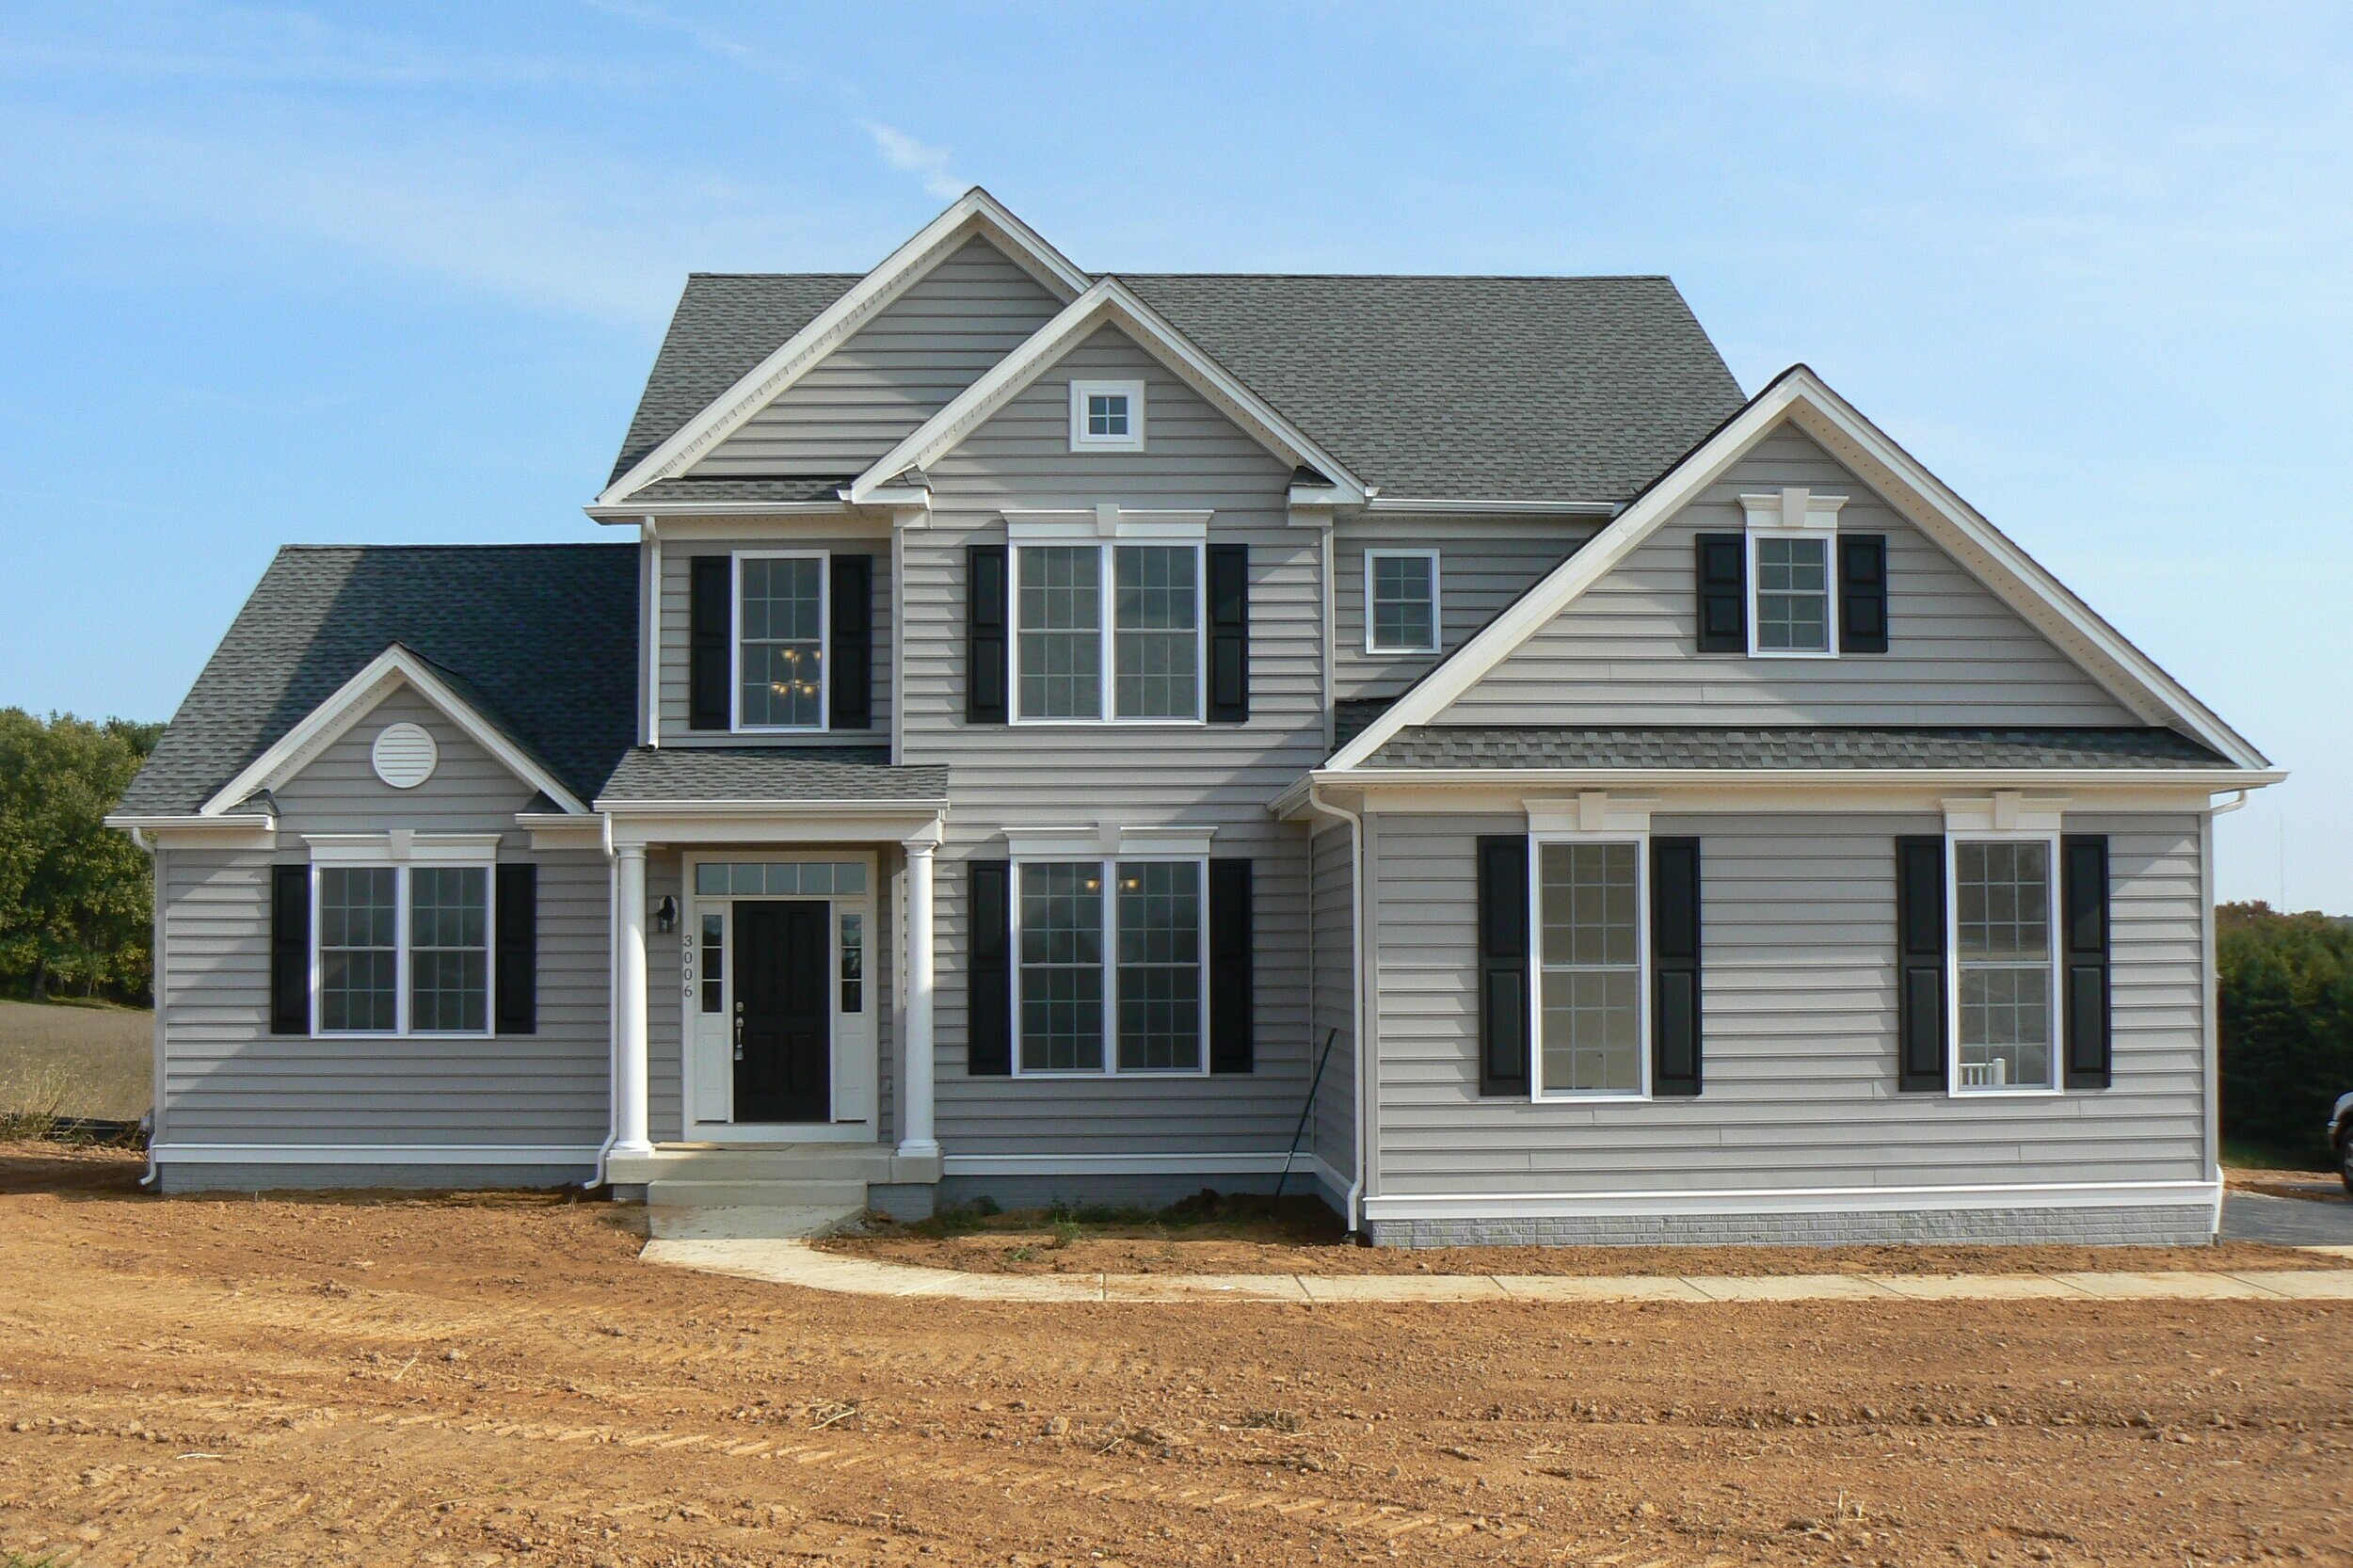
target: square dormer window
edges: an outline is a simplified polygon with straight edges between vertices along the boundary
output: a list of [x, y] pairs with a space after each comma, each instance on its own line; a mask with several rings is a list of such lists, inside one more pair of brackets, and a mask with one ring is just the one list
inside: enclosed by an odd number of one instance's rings
[[1144, 393], [1142, 381], [1072, 381], [1071, 386], [1071, 446], [1074, 451], [1141, 451], [1144, 447]]

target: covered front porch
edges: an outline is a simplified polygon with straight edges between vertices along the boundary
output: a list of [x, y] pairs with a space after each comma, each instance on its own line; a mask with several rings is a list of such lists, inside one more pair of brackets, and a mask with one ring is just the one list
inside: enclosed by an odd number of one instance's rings
[[615, 895], [613, 1124], [602, 1168], [616, 1196], [667, 1206], [870, 1207], [926, 1214], [941, 1169], [933, 1112], [934, 866], [945, 812], [945, 769], [889, 767], [869, 751], [682, 747], [633, 753], [596, 804], [606, 821]]

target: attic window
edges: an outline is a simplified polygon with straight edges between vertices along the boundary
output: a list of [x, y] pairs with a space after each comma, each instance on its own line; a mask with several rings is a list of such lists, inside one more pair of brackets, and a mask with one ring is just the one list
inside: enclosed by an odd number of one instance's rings
[[1071, 382], [1070, 440], [1072, 451], [1141, 451], [1144, 447], [1144, 392], [1142, 381], [1076, 381]]

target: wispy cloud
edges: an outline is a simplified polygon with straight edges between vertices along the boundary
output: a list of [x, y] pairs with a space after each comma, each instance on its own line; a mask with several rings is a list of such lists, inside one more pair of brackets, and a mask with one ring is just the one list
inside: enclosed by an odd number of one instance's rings
[[867, 120], [860, 122], [887, 163], [895, 169], [918, 175], [929, 194], [947, 200], [960, 197], [970, 184], [955, 176], [950, 169], [951, 152], [932, 146], [888, 124]]

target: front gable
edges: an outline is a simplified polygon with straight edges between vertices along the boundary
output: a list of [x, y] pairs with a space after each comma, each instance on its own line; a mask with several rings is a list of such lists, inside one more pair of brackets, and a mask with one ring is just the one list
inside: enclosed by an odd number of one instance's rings
[[[480, 831], [488, 822], [511, 826], [516, 814], [526, 809], [537, 792], [412, 686], [393, 688], [333, 741], [306, 758], [271, 787], [281, 826], [303, 833], [370, 834], [399, 827], [434, 832]], [[392, 730], [394, 743], [410, 737], [397, 726], [423, 732], [430, 744], [431, 770], [421, 781], [400, 787], [386, 780], [376, 766], [379, 741]], [[385, 751], [399, 778], [398, 761], [418, 761], [414, 749], [386, 744]]]
[[844, 479], [856, 473], [917, 427], [1052, 317], [1064, 302], [985, 237], [975, 235], [690, 466], [683, 476], [698, 479], [807, 475]]
[[[1785, 421], [1429, 722], [1442, 725], [1981, 726], [2124, 726], [2144, 721], [1808, 434]], [[1888, 540], [1889, 651], [1824, 658], [1766, 658], [1698, 651], [1697, 535], [1742, 535], [1747, 525], [1741, 495], [1774, 494], [1791, 486], [1844, 500], [1836, 517], [1838, 535], [1877, 535]]]

